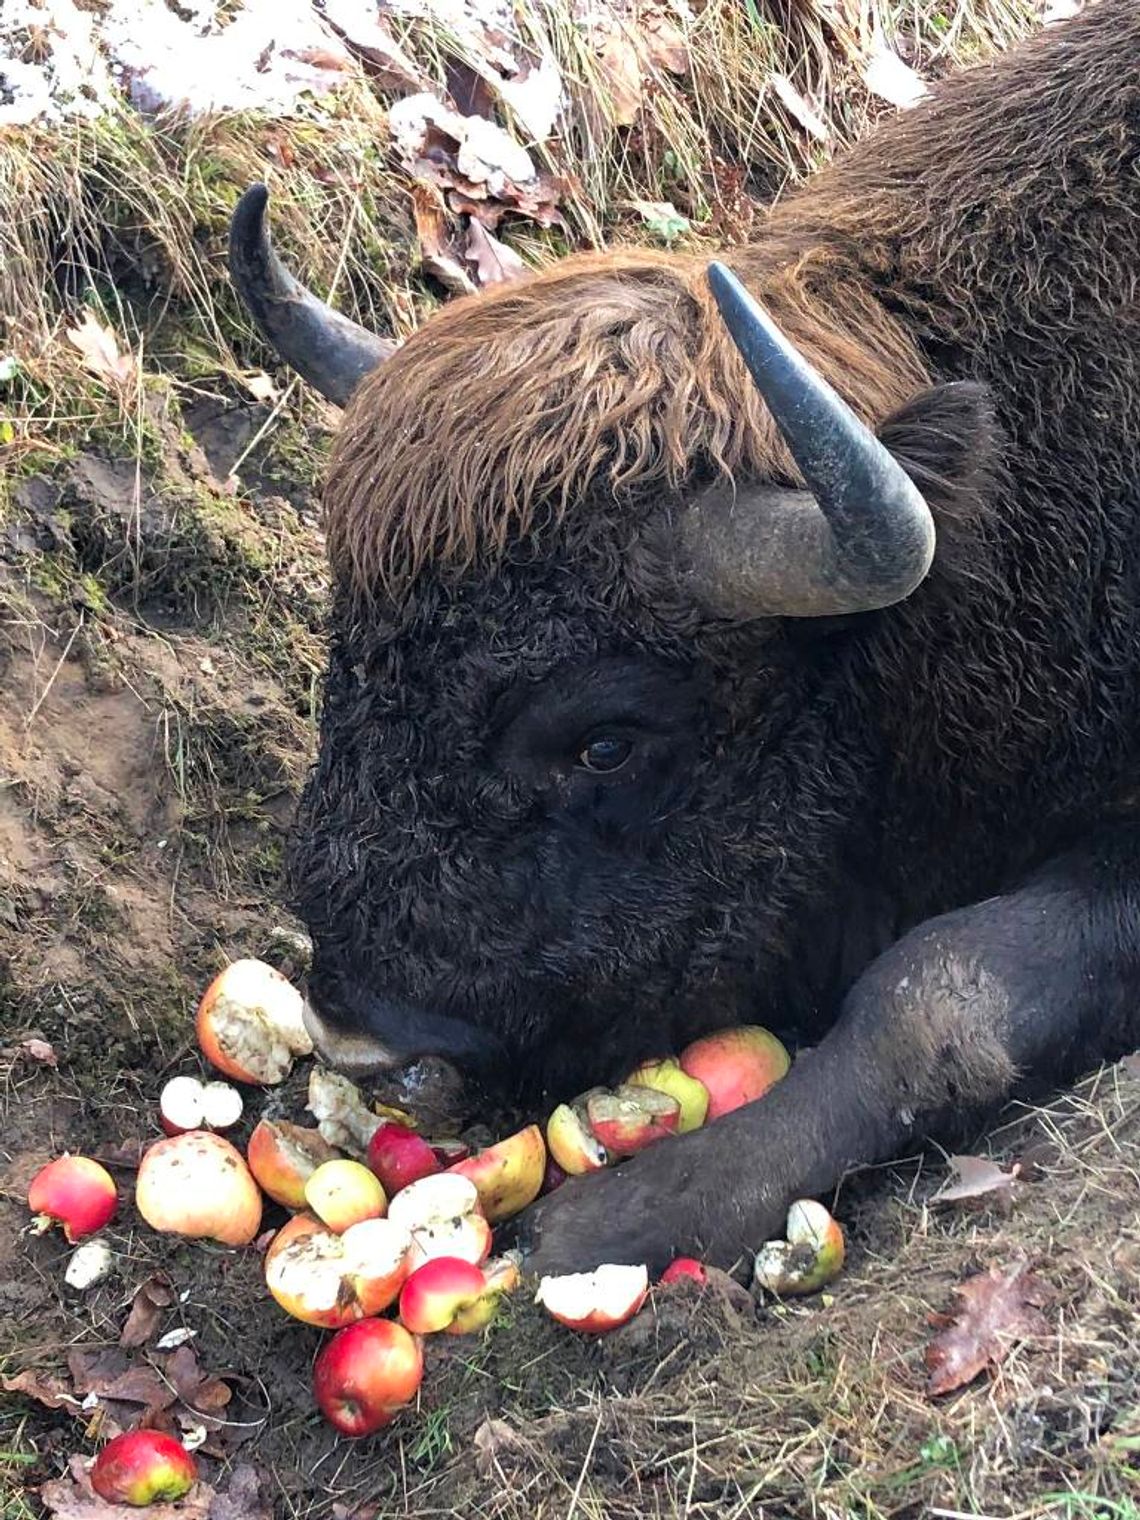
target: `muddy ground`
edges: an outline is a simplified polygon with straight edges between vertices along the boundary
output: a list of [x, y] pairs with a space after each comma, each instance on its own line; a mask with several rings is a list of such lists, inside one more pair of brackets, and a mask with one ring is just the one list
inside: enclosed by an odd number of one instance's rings
[[[420, 1402], [385, 1433], [355, 1444], [338, 1440], [313, 1409], [307, 1379], [320, 1334], [285, 1318], [263, 1291], [258, 1254], [182, 1244], [140, 1228], [130, 1204], [133, 1154], [155, 1134], [155, 1095], [168, 1074], [200, 1069], [189, 1022], [197, 992], [228, 956], [262, 954], [295, 972], [279, 897], [281, 845], [309, 756], [320, 666], [324, 573], [311, 490], [328, 419], [314, 411], [303, 456], [272, 431], [227, 483], [230, 468], [266, 420], [266, 409], [208, 396], [181, 415], [150, 418], [146, 457], [87, 452], [21, 474], [0, 545], [0, 1371], [19, 1387], [0, 1402], [0, 1517], [43, 1515], [39, 1489], [145, 1405], [92, 1396], [129, 1370], [187, 1395], [149, 1417], [204, 1430], [203, 1472], [231, 1501], [211, 1515], [303, 1517], [642, 1517], [1060, 1515], [1136, 1520], [1140, 1472], [1140, 1075], [1126, 1063], [1103, 1071], [1047, 1109], [1003, 1114], [986, 1144], [1002, 1160], [1033, 1155], [1012, 1209], [931, 1207], [946, 1168], [935, 1153], [849, 1180], [835, 1203], [850, 1239], [849, 1267], [828, 1295], [781, 1308], [679, 1289], [608, 1340], [591, 1343], [547, 1323], [523, 1296], [485, 1337], [432, 1345]], [[1048, 1284], [1047, 1332], [1015, 1345], [1001, 1367], [938, 1401], [926, 1395], [923, 1350], [956, 1285], [975, 1270], [1025, 1259]], [[105, 1156], [122, 1188], [113, 1276], [84, 1296], [62, 1286], [67, 1249], [57, 1235], [29, 1236], [23, 1192], [36, 1167], [65, 1147]], [[148, 1340], [127, 1352], [117, 1344], [138, 1286], [159, 1276], [167, 1287]], [[250, 1113], [300, 1111], [300, 1083], [250, 1104]], [[157, 1337], [182, 1327], [195, 1333], [181, 1353], [156, 1349]], [[57, 1065], [36, 1057], [31, 1037], [50, 1043]]]

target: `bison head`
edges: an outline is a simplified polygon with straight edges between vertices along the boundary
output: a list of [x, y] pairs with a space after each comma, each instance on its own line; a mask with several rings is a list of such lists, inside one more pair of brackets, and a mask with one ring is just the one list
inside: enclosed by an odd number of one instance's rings
[[[426, 1053], [444, 1055], [525, 1103], [574, 1091], [741, 1015], [782, 1026], [811, 1021], [879, 933], [870, 802], [886, 759], [865, 625], [924, 581], [934, 549], [929, 499], [970, 468], [984, 404], [972, 386], [925, 393], [922, 363], [886, 320], [856, 338], [806, 300], [794, 275], [764, 281], [767, 303], [870, 418], [895, 414], [877, 438], [726, 271], [644, 254], [569, 260], [531, 281], [448, 307], [398, 350], [333, 316], [287, 274], [267, 242], [264, 189], [255, 187], [235, 213], [231, 268], [254, 316], [281, 353], [335, 402], [350, 402], [326, 488], [327, 531], [336, 587], [319, 757], [302, 805], [291, 870], [296, 899], [315, 941], [311, 996], [325, 1043], [399, 1064]], [[843, 880], [865, 882], [838, 912]]]

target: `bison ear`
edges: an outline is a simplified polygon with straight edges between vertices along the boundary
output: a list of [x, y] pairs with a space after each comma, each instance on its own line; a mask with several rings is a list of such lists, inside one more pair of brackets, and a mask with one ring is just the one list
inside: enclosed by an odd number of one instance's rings
[[988, 504], [1002, 469], [1004, 438], [988, 388], [975, 382], [951, 382], [920, 393], [884, 421], [877, 431], [881, 441], [906, 471], [935, 514], [940, 542], [946, 521], [972, 520]]

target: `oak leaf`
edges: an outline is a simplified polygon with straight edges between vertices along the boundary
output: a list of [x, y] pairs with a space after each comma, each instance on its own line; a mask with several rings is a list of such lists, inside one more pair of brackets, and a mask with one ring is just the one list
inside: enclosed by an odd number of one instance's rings
[[925, 1364], [928, 1372], [927, 1393], [933, 1397], [962, 1388], [986, 1367], [1000, 1365], [1016, 1341], [1049, 1333], [1050, 1325], [1040, 1309], [1052, 1296], [1046, 1284], [1030, 1271], [1025, 1261], [1004, 1269], [996, 1266], [965, 1280], [955, 1291], [960, 1302], [956, 1313], [936, 1317], [943, 1327], [925, 1349]]

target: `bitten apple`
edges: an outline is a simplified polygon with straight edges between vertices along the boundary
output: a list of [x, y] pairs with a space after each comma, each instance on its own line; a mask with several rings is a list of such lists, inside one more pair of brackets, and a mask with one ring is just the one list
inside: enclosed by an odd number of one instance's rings
[[539, 1125], [533, 1124], [515, 1134], [453, 1165], [449, 1172], [469, 1178], [476, 1186], [482, 1213], [492, 1224], [520, 1212], [537, 1197], [542, 1185], [546, 1162], [546, 1148]]
[[390, 1197], [403, 1188], [424, 1177], [436, 1174], [443, 1169], [435, 1148], [407, 1125], [394, 1121], [382, 1121], [368, 1143], [367, 1164]]
[[241, 1082], [271, 1085], [282, 1081], [290, 1072], [295, 1056], [311, 1054], [314, 1046], [303, 1022], [303, 998], [287, 979], [267, 964], [253, 958], [234, 961], [211, 982], [199, 1005], [196, 1023], [199, 1045], [209, 1061], [226, 1076]]
[[28, 1192], [28, 1206], [42, 1222], [41, 1228], [48, 1228], [48, 1221], [54, 1220], [62, 1223], [67, 1241], [75, 1243], [103, 1228], [113, 1216], [117, 1205], [117, 1189], [111, 1176], [100, 1164], [84, 1156], [65, 1154], [44, 1166], [33, 1179]]
[[706, 1286], [709, 1280], [707, 1269], [700, 1261], [690, 1257], [678, 1257], [665, 1269], [659, 1280], [661, 1284], [668, 1285], [684, 1280], [690, 1280], [702, 1287]]
[[632, 1155], [661, 1139], [677, 1132], [680, 1116], [680, 1103], [675, 1097], [650, 1087], [624, 1086], [613, 1092], [604, 1090], [591, 1094], [586, 1103], [587, 1120], [594, 1137], [610, 1155], [621, 1158]]
[[293, 1226], [289, 1238], [279, 1246], [274, 1240], [265, 1258], [265, 1280], [274, 1299], [290, 1314], [308, 1324], [335, 1329], [381, 1312], [395, 1300], [408, 1273], [412, 1241], [406, 1228], [387, 1219], [365, 1220], [338, 1234], [317, 1223], [302, 1225], [307, 1216], [299, 1215], [283, 1228], [282, 1235]]
[[739, 1107], [756, 1100], [787, 1073], [790, 1063], [788, 1052], [775, 1035], [757, 1026], [739, 1026], [708, 1035], [688, 1046], [680, 1055], [679, 1064], [684, 1072], [702, 1083], [709, 1095], [707, 1121], [712, 1122]]
[[365, 1220], [383, 1217], [387, 1208], [387, 1199], [379, 1180], [366, 1166], [355, 1160], [340, 1158], [325, 1162], [316, 1169], [305, 1183], [305, 1200], [309, 1208], [331, 1229], [339, 1233]]
[[389, 1320], [367, 1319], [339, 1331], [320, 1352], [314, 1364], [313, 1383], [315, 1399], [325, 1417], [342, 1434], [353, 1437], [369, 1434], [390, 1423], [397, 1413], [415, 1397], [424, 1373], [421, 1346], [404, 1327]]
[[686, 1133], [703, 1125], [708, 1117], [709, 1095], [702, 1082], [685, 1072], [676, 1058], [669, 1057], [660, 1060], [645, 1062], [630, 1075], [626, 1085], [653, 1089], [675, 1098], [681, 1106], [677, 1132]]
[[99, 1453], [90, 1469], [91, 1486], [99, 1497], [110, 1503], [143, 1507], [159, 1501], [177, 1501], [192, 1488], [198, 1476], [195, 1459], [176, 1438], [154, 1429], [141, 1429], [123, 1433], [112, 1439]]
[[492, 1241], [491, 1227], [480, 1211], [477, 1188], [470, 1179], [450, 1171], [421, 1179], [405, 1188], [390, 1201], [388, 1217], [408, 1229], [413, 1242], [410, 1260], [411, 1270], [436, 1257], [457, 1257], [478, 1265], [488, 1257]]
[[577, 1104], [560, 1104], [552, 1112], [547, 1122], [546, 1136], [550, 1155], [567, 1176], [576, 1176], [603, 1169], [610, 1159], [605, 1148], [591, 1132], [584, 1114]]
[[254, 1240], [261, 1226], [262, 1197], [243, 1157], [226, 1139], [209, 1131], [198, 1130], [160, 1140], [144, 1153], [137, 1176], [135, 1205], [146, 1222], [157, 1231], [197, 1238], [210, 1238], [229, 1246], [245, 1246]]
[[401, 1289], [399, 1312], [402, 1323], [413, 1333], [426, 1334], [444, 1331], [453, 1334], [469, 1333], [482, 1328], [493, 1318], [503, 1295], [515, 1288], [520, 1280], [519, 1270], [513, 1262], [506, 1259], [481, 1267], [457, 1258], [438, 1257], [426, 1262], [409, 1276]]
[[826, 1285], [837, 1275], [844, 1263], [845, 1245], [842, 1229], [826, 1208], [816, 1200], [794, 1201], [789, 1210], [785, 1228], [786, 1240], [767, 1242], [755, 1257], [755, 1282], [767, 1291], [782, 1297], [811, 1293]]
[[604, 1265], [591, 1272], [541, 1278], [535, 1302], [542, 1304], [555, 1319], [572, 1329], [597, 1334], [613, 1329], [631, 1319], [643, 1305], [648, 1293], [648, 1275], [646, 1266]]
[[288, 1208], [302, 1210], [305, 1206], [305, 1184], [321, 1164], [337, 1159], [337, 1153], [317, 1131], [285, 1121], [262, 1119], [251, 1134], [247, 1147], [247, 1160], [250, 1170], [260, 1186], [270, 1198]]

